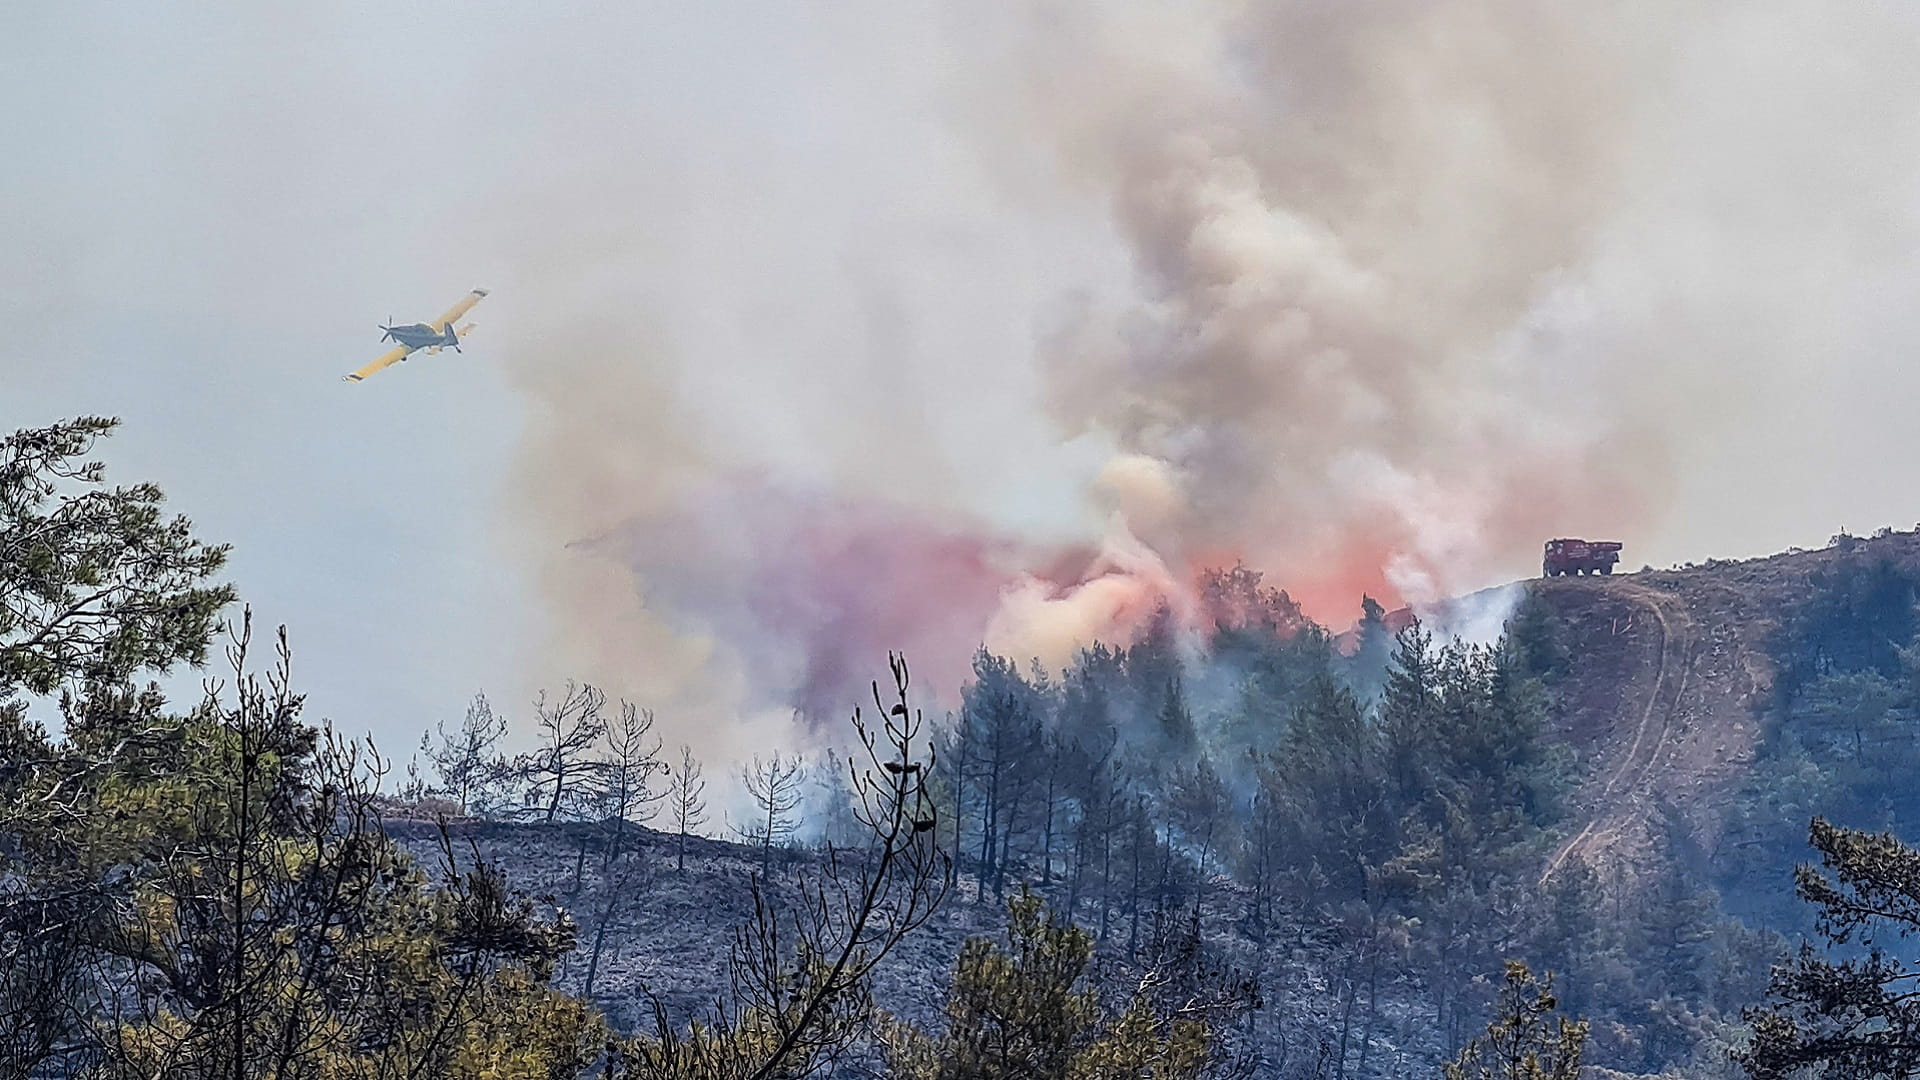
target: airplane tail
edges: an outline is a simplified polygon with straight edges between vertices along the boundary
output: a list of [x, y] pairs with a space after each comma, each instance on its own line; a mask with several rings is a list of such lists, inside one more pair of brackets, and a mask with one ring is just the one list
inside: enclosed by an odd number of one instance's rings
[[458, 332], [450, 321], [446, 326], [445, 333], [448, 340], [446, 344], [457, 352], [461, 352]]

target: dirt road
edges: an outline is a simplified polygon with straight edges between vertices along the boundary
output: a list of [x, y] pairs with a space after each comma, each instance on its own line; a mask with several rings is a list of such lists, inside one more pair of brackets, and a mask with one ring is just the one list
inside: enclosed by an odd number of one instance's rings
[[1624, 835], [1645, 821], [1651, 808], [1649, 797], [1660, 776], [1681, 723], [1679, 707], [1691, 674], [1698, 638], [1695, 625], [1683, 602], [1673, 594], [1626, 580], [1617, 579], [1604, 583], [1594, 582], [1588, 587], [1605, 589], [1614, 596], [1629, 600], [1658, 632], [1658, 661], [1642, 692], [1645, 700], [1626, 750], [1600, 769], [1573, 801], [1587, 821], [1582, 829], [1553, 852], [1539, 881], [1544, 886], [1572, 857], [1594, 864]]

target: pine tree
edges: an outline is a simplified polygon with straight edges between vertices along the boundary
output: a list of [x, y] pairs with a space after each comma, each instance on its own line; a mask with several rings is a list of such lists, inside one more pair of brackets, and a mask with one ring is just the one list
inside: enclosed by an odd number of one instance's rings
[[618, 717], [608, 726], [606, 748], [600, 759], [599, 780], [605, 813], [616, 825], [614, 850], [617, 854], [626, 822], [648, 822], [657, 816], [666, 793], [653, 787], [652, 776], [655, 771], [665, 771], [666, 765], [659, 757], [661, 742], [652, 733], [656, 718], [651, 712], [622, 701]]
[[1380, 698], [1378, 714], [1388, 772], [1402, 808], [1415, 807], [1431, 795], [1430, 759], [1439, 736], [1441, 677], [1430, 635], [1416, 622], [1398, 634]]
[[439, 785], [428, 790], [453, 800], [462, 816], [476, 813], [483, 816], [497, 808], [497, 787], [507, 776], [510, 767], [498, 748], [507, 733], [507, 721], [495, 714], [483, 692], [474, 697], [457, 731], [448, 732], [443, 721], [438, 722], [434, 733], [423, 735], [420, 748], [439, 778]]
[[1545, 884], [1542, 909], [1531, 931], [1531, 944], [1527, 954], [1541, 967], [1579, 977], [1574, 987], [1563, 991], [1560, 997], [1571, 1007], [1582, 1008], [1592, 1001], [1591, 986], [1596, 976], [1595, 966], [1603, 947], [1600, 920], [1603, 900], [1598, 875], [1586, 861], [1576, 856], [1563, 862]]
[[[1077, 927], [1049, 918], [1039, 898], [1024, 889], [1008, 905], [1009, 920], [1004, 946], [984, 937], [968, 940], [957, 963], [942, 1030], [935, 1033], [895, 1020], [886, 1027], [885, 1050], [892, 1075], [904, 1080], [1026, 1080], [1052, 1076], [1102, 1080], [1149, 1077], [1159, 1080], [1198, 1080], [1211, 1061], [1212, 1034], [1204, 1020], [1166, 1010], [1143, 992], [1133, 995], [1117, 1013], [1106, 1007], [1086, 979], [1094, 945], [1091, 936]], [[1158, 985], [1160, 978], [1143, 976], [1140, 986]]]
[[1639, 910], [1633, 924], [1637, 932], [1635, 955], [1642, 965], [1639, 983], [1650, 997], [1700, 1001], [1708, 987], [1706, 978], [1712, 967], [1712, 943], [1718, 915], [1718, 897], [1691, 863], [1686, 825], [1669, 802], [1658, 799], [1651, 827], [1662, 864], [1650, 885], [1637, 897]]
[[536, 701], [535, 713], [538, 742], [536, 749], [517, 759], [515, 772], [525, 784], [525, 810], [549, 822], [577, 816], [596, 801], [600, 792], [596, 782], [605, 770], [590, 754], [607, 730], [604, 693], [591, 685], [569, 682], [558, 700], [550, 700], [543, 690]]
[[1510, 960], [1506, 966], [1505, 981], [1498, 998], [1498, 1012], [1483, 1035], [1474, 1039], [1443, 1070], [1446, 1080], [1577, 1080], [1589, 1024], [1555, 1015], [1558, 1003], [1552, 990], [1551, 977], [1539, 982], [1524, 963]]
[[1798, 895], [1817, 910], [1819, 931], [1831, 946], [1848, 947], [1843, 959], [1830, 959], [1805, 944], [1791, 964], [1775, 968], [1769, 1004], [1746, 1013], [1753, 1032], [1751, 1045], [1736, 1056], [1755, 1080], [1778, 1080], [1811, 1074], [1841, 1077], [1912, 1077], [1920, 1074], [1920, 1005], [1911, 992], [1918, 971], [1887, 950], [1920, 929], [1920, 854], [1889, 832], [1874, 834], [1842, 828], [1816, 816], [1808, 833], [1822, 866], [1799, 866], [1795, 875]]
[[[188, 716], [167, 716], [157, 693], [131, 696], [95, 687], [64, 742], [37, 747], [38, 774], [0, 783], [0, 830], [19, 840], [0, 877], [0, 1075], [35, 1075], [31, 1060], [16, 1055], [26, 1042], [66, 1059], [37, 1074], [99, 1078], [163, 1076], [185, 1080], [303, 1076], [454, 1076], [457, 1063], [500, 1059], [509, 1049], [525, 1074], [574, 1075], [590, 1064], [606, 1033], [597, 1015], [546, 986], [554, 961], [574, 947], [574, 927], [562, 912], [545, 917], [485, 862], [459, 866], [443, 832], [440, 873], [423, 873], [380, 828], [377, 780], [384, 767], [366, 748], [301, 723], [302, 698], [289, 687], [290, 655], [282, 632], [275, 666], [264, 677], [249, 669], [250, 628], [244, 620], [229, 654], [233, 677]], [[62, 987], [85, 1022], [51, 1046], [20, 1026], [9, 995], [23, 987], [18, 941], [62, 941], [88, 979]], [[60, 881], [60, 918], [22, 886]], [[166, 993], [125, 993], [125, 986], [166, 987]]]
[[1371, 596], [1362, 596], [1362, 615], [1356, 628], [1357, 647], [1345, 664], [1348, 682], [1362, 702], [1372, 704], [1381, 693], [1395, 646], [1395, 636], [1387, 625], [1385, 608]]
[[162, 516], [163, 493], [151, 483], [108, 488], [102, 464], [82, 459], [120, 423], [112, 419], [85, 417], [45, 428], [21, 430], [0, 439], [0, 598], [0, 709], [20, 694], [50, 694], [65, 684], [122, 684], [140, 671], [165, 672], [178, 663], [200, 664], [217, 629], [218, 613], [235, 599], [230, 586], [207, 584], [224, 567], [228, 548], [198, 541], [187, 518]]
[[775, 846], [785, 844], [797, 827], [793, 814], [802, 801], [801, 787], [805, 765], [804, 760], [797, 756], [788, 757], [776, 752], [766, 760], [757, 756], [740, 771], [743, 784], [758, 810], [758, 818], [746, 828], [736, 830], [743, 839], [761, 848], [761, 878], [765, 879], [770, 868], [772, 850]]
[[672, 775], [668, 795], [668, 807], [676, 835], [676, 870], [684, 874], [687, 842], [689, 835], [706, 822], [707, 807], [704, 795], [706, 783], [703, 777], [701, 764], [692, 754], [689, 746], [682, 745], [680, 757], [680, 767]]
[[1378, 734], [1351, 692], [1325, 673], [1313, 682], [1263, 775], [1269, 797], [1290, 822], [1288, 845], [1332, 892], [1314, 889], [1326, 903], [1363, 894], [1369, 867], [1381, 864], [1391, 851], [1393, 818], [1383, 793]]
[[[602, 861], [602, 903], [592, 939], [582, 991], [590, 1000], [593, 996], [602, 956], [612, 929], [622, 920], [622, 906], [632, 904], [649, 869], [625, 849], [629, 823], [649, 821], [656, 816], [667, 793], [651, 788], [652, 772], [667, 768], [659, 758], [661, 742], [651, 734], [656, 720], [652, 712], [622, 701], [619, 713], [608, 728], [606, 749], [601, 758], [601, 808], [614, 827]], [[582, 832], [574, 874], [576, 894], [581, 887], [588, 834]]]
[[810, 772], [815, 796], [806, 810], [820, 843], [829, 849], [845, 851], [855, 849], [868, 839], [868, 832], [856, 817], [856, 795], [854, 789], [853, 761], [828, 748]]
[[1233, 809], [1230, 795], [1209, 759], [1203, 756], [1194, 765], [1174, 772], [1167, 808], [1173, 821], [1189, 843], [1198, 849], [1199, 870], [1204, 878], [1210, 868], [1212, 856], [1226, 841]]
[[998, 897], [1004, 890], [1007, 862], [1022, 807], [1035, 793], [1038, 777], [1035, 766], [1043, 744], [1043, 729], [1035, 691], [1012, 662], [982, 649], [974, 656], [974, 680], [963, 691], [961, 729], [968, 737], [969, 786], [977, 801], [980, 845], [976, 871], [977, 895], [983, 898], [990, 885]]
[[1156, 719], [1159, 735], [1169, 750], [1182, 755], [1193, 752], [1198, 741], [1194, 720], [1186, 701], [1181, 680], [1176, 677], [1169, 679], [1160, 693], [1161, 705]]

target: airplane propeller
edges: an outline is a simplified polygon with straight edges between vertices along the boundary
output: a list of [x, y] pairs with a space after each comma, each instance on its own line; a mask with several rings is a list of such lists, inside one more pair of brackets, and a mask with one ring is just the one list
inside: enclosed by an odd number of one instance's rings
[[388, 321], [388, 325], [383, 325], [379, 327], [383, 332], [381, 341], [398, 340], [393, 338], [391, 324], [394, 319], [390, 316]]

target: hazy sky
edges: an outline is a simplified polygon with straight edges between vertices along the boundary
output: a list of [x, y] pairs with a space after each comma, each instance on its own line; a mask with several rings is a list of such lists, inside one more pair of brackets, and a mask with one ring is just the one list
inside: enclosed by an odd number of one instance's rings
[[[536, 684], [574, 674], [547, 646], [552, 617], [533, 579], [556, 534], [528, 523], [537, 494], [514, 478], [528, 412], [542, 409], [541, 365], [642, 370], [636, 400], [669, 385], [718, 400], [756, 445], [781, 447], [780, 466], [829, 478], [837, 457], [862, 454], [859, 413], [902, 385], [919, 401], [966, 395], [977, 379], [1025, 379], [1035, 257], [1074, 259], [1076, 240], [1003, 229], [942, 122], [935, 95], [952, 54], [928, 5], [601, 4], [13, 5], [0, 15], [0, 142], [9, 165], [0, 175], [0, 420], [12, 428], [91, 411], [125, 419], [104, 452], [117, 479], [156, 479], [205, 536], [234, 543], [233, 577], [261, 620], [288, 623], [314, 710], [402, 742], [482, 688], [517, 709]], [[339, 377], [382, 351], [377, 323], [430, 318], [474, 285], [492, 288], [464, 356], [421, 357], [356, 386]], [[999, 470], [1054, 444], [1025, 391], [993, 395], [969, 414]], [[983, 466], [941, 494], [1037, 522], [1060, 517], [1044, 485], [1001, 483]], [[940, 334], [998, 354], [963, 357], [943, 338], [936, 363], [904, 364], [890, 356]], [[646, 400], [612, 401], [606, 443], [625, 448]], [[808, 371], [810, 357], [865, 369], [865, 397]], [[948, 311], [923, 303], [944, 278], [978, 276]]]
[[[1115, 507], [1160, 556], [1248, 552], [1299, 578], [1308, 559], [1352, 555], [1375, 523], [1450, 589], [1534, 573], [1540, 532], [1624, 531], [1631, 565], [1761, 553], [1920, 517], [1912, 472], [1920, 284], [1920, 34], [1896, 4], [1620, 4], [1594, 12], [1488, 2], [1322, 6], [825, 3], [10, 5], [0, 19], [0, 423], [15, 428], [89, 411], [126, 420], [105, 451], [115, 478], [157, 480], [207, 536], [234, 543], [233, 578], [264, 621], [288, 623], [314, 709], [401, 749], [483, 687], [518, 716], [535, 686], [580, 673], [699, 717], [672, 730], [724, 754], [776, 738], [777, 719], [734, 720], [779, 704], [787, 684], [741, 688], [743, 663], [809, 668], [765, 645], [868, 615], [749, 577], [777, 550], [786, 575], [827, 573], [791, 549], [814, 528], [760, 519], [749, 542], [712, 494], [767, 483], [795, 500], [886, 501], [943, 537], [915, 570], [944, 580], [958, 536], [1101, 544]], [[352, 387], [339, 377], [379, 353], [378, 322], [430, 318], [474, 285], [491, 288], [464, 356], [422, 357]], [[678, 580], [745, 588], [759, 599], [647, 606]], [[693, 552], [631, 536], [698, 519]], [[616, 573], [569, 543], [625, 543]], [[1546, 461], [1579, 497], [1539, 498]], [[1088, 626], [1086, 612], [1048, 609], [1054, 629]]]

